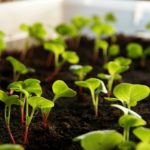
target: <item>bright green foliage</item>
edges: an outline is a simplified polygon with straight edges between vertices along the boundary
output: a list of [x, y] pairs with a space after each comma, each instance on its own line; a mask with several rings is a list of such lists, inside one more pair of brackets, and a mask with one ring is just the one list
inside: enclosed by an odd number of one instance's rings
[[81, 16], [76, 16], [74, 17], [73, 17], [71, 21], [74, 26], [79, 30], [82, 30], [83, 28], [91, 23], [91, 20], [88, 18]]
[[90, 91], [92, 98], [92, 103], [94, 107], [95, 115], [96, 116], [98, 116], [98, 107], [99, 97], [99, 93], [107, 93], [106, 87], [105, 86], [102, 80], [100, 80], [96, 78], [90, 78], [84, 81], [76, 81], [75, 84], [81, 87], [88, 88]]
[[81, 65], [72, 65], [70, 68], [70, 69], [74, 74], [78, 76], [78, 78], [80, 81], [84, 80], [85, 76], [91, 71], [92, 71], [93, 67], [92, 69], [92, 66], [88, 65], [83, 66]]
[[57, 33], [61, 36], [66, 37], [76, 37], [78, 34], [78, 30], [77, 29], [74, 25], [68, 24], [62, 24], [58, 25], [55, 29]]
[[137, 43], [130, 43], [127, 45], [127, 49], [128, 57], [135, 59], [136, 58], [140, 58], [143, 54], [143, 49], [141, 45]]
[[113, 13], [110, 12], [105, 15], [105, 20], [106, 22], [110, 22], [115, 23], [117, 20]]
[[147, 29], [149, 30], [150, 28], [150, 23], [147, 23], [146, 28]]
[[[55, 68], [61, 68], [61, 66], [65, 63], [63, 62], [68, 62], [72, 64], [74, 64], [78, 63], [79, 59], [78, 55], [74, 52], [72, 51], [65, 51], [65, 47], [63, 45], [49, 42], [45, 42], [44, 45], [45, 50], [51, 51], [54, 55], [55, 59]], [[63, 60], [61, 62], [60, 60], [60, 56]]]
[[15, 144], [3, 144], [1, 145], [0, 146], [0, 150], [24, 150], [24, 149], [21, 145]]
[[132, 60], [128, 58], [120, 57], [118, 57], [113, 60], [122, 66], [129, 66], [132, 62]]
[[135, 143], [131, 141], [124, 141], [118, 146], [119, 150], [135, 150], [136, 143]]
[[108, 73], [110, 74], [106, 74], [102, 73], [98, 74], [98, 77], [105, 80], [109, 80], [108, 81], [107, 87], [109, 92], [110, 93], [112, 92], [112, 88], [114, 80], [118, 80], [122, 78], [120, 74], [129, 69], [129, 66], [127, 65], [122, 65], [121, 61], [117, 60], [113, 61], [110, 61], [107, 65]]
[[36, 23], [32, 24], [34, 25], [21, 24], [20, 27], [21, 30], [28, 33], [28, 36], [37, 40], [41, 42], [43, 41], [47, 33], [43, 25], [44, 24], [42, 24], [38, 22]]
[[120, 117], [119, 122], [120, 126], [124, 128], [124, 133], [123, 131], [124, 139], [125, 141], [129, 141], [130, 128], [132, 127], [136, 127], [144, 125], [146, 125], [146, 121], [141, 118], [138, 117], [133, 115], [124, 115]]
[[136, 149], [137, 150], [150, 150], [150, 143], [145, 142], [141, 142], [137, 144]]
[[5, 35], [4, 32], [0, 31], [0, 58], [1, 60], [1, 55], [4, 50], [5, 50], [6, 44], [4, 38]]
[[54, 82], [52, 86], [52, 88], [54, 95], [53, 101], [55, 101], [60, 98], [63, 97], [74, 97], [76, 94], [76, 92], [70, 88], [69, 88], [65, 82], [61, 80], [58, 80]]
[[37, 109], [41, 109], [42, 115], [43, 113], [47, 116], [45, 117], [48, 118], [49, 113], [52, 107], [54, 107], [54, 103], [51, 101], [42, 97], [36, 96], [32, 96], [34, 97], [30, 97], [28, 100], [29, 105], [32, 107], [31, 115], [29, 116], [27, 124], [29, 125], [30, 124], [33, 117], [34, 113]]
[[110, 45], [110, 46], [108, 50], [109, 55], [112, 56], [116, 56], [120, 53], [120, 49], [119, 45], [115, 44], [114, 44]]
[[112, 149], [117, 147], [123, 140], [123, 138], [121, 134], [113, 130], [105, 130], [101, 131], [93, 131], [82, 135], [75, 138], [74, 141], [80, 141], [80, 143], [83, 149], [86, 150], [112, 150]]
[[122, 102], [124, 106], [127, 106], [130, 110], [130, 107], [136, 106], [139, 100], [140, 101], [144, 99], [149, 95], [150, 91], [149, 87], [148, 87], [144, 85], [136, 84], [125, 83], [121, 83], [115, 87], [113, 92], [115, 97], [120, 101]]
[[25, 65], [15, 58], [11, 56], [9, 56], [5, 59], [10, 62], [13, 67], [13, 80], [16, 81], [18, 80], [21, 74], [26, 74], [30, 72], [35, 72], [35, 70], [31, 68], [26, 67]]
[[100, 24], [101, 22], [101, 18], [97, 15], [93, 15], [91, 19], [91, 20], [93, 24]]

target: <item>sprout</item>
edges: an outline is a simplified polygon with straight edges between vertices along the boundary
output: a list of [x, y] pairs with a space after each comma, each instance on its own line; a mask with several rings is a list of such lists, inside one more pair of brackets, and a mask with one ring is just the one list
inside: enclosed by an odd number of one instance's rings
[[86, 75], [91, 71], [92, 71], [93, 67], [92, 69], [92, 66], [88, 65], [83, 66], [81, 65], [72, 65], [70, 68], [71, 71], [76, 75], [77, 75], [79, 80], [82, 81], [84, 80]]
[[135, 127], [139, 126], [146, 125], [146, 121], [141, 118], [138, 117], [133, 115], [124, 115], [120, 117], [119, 122], [120, 126], [124, 128], [124, 132], [123, 133], [124, 139], [125, 141], [129, 141], [130, 133], [130, 129], [131, 127]]
[[25, 44], [25, 49], [22, 53], [22, 59], [25, 59], [27, 53], [29, 49], [29, 42], [30, 38], [33, 39], [34, 39], [40, 44], [42, 44], [44, 40], [47, 33], [44, 27], [41, 23], [37, 22], [38, 23], [34, 23], [33, 25], [22, 24], [21, 23], [20, 28], [24, 33], [25, 31], [28, 35], [28, 37]]
[[101, 131], [93, 131], [79, 136], [75, 138], [74, 137], [74, 141], [80, 141], [80, 144], [84, 150], [110, 150], [116, 148], [123, 140], [123, 139], [122, 135], [114, 130], [103, 130]]
[[119, 45], [115, 44], [114, 44], [110, 45], [110, 46], [108, 50], [109, 55], [112, 56], [116, 56], [120, 53], [120, 49]]
[[106, 14], [105, 17], [105, 21], [111, 23], [115, 23], [117, 20], [113, 13], [110, 12]]
[[76, 81], [75, 84], [81, 87], [88, 88], [90, 91], [92, 98], [92, 102], [94, 109], [95, 115], [97, 118], [98, 114], [98, 107], [99, 99], [99, 95], [102, 91], [102, 93], [107, 93], [107, 91], [103, 82], [104, 81], [94, 78], [90, 78], [84, 81]]
[[3, 144], [1, 145], [0, 146], [0, 150], [24, 150], [24, 149], [21, 145], [17, 144]]
[[5, 103], [4, 115], [6, 127], [7, 127], [10, 137], [14, 145], [16, 143], [11, 131], [10, 126], [11, 109], [12, 105], [20, 105], [20, 103], [18, 99], [18, 96], [14, 95], [10, 96], [7, 95], [7, 93], [1, 90], [0, 91], [0, 102], [1, 100], [4, 104]]
[[143, 48], [140, 44], [136, 43], [129, 43], [127, 46], [127, 51], [128, 57], [132, 58], [133, 59], [141, 58], [141, 63], [140, 63], [142, 67], [145, 67], [145, 64], [146, 58], [149, 54], [150, 56], [150, 47], [147, 47], [147, 48], [143, 50]]
[[120, 80], [122, 77], [120, 74], [125, 71], [129, 69], [129, 67], [127, 63], [125, 63], [129, 60], [127, 58], [127, 60], [124, 58], [119, 58], [113, 61], [110, 61], [107, 65], [108, 73], [110, 74], [107, 74], [101, 73], [97, 75], [99, 78], [103, 79], [108, 81], [107, 85], [108, 91], [109, 92], [108, 95], [110, 96], [111, 94], [114, 81], [115, 80]]
[[17, 81], [19, 78], [21, 74], [26, 74], [30, 72], [35, 72], [35, 70], [31, 68], [26, 67], [26, 66], [19, 61], [13, 57], [11, 56], [9, 56], [5, 59], [10, 62], [13, 67], [13, 81]]
[[[45, 42], [44, 45], [45, 50], [47, 50], [53, 53], [55, 58], [55, 69], [53, 73], [46, 79], [49, 81], [51, 81], [59, 72], [64, 63], [67, 62], [73, 64], [74, 64], [78, 63], [79, 59], [78, 55], [74, 52], [70, 51], [65, 51], [65, 49], [63, 45], [51, 43], [49, 42]], [[61, 62], [60, 60], [61, 57]]]
[[6, 46], [6, 44], [4, 40], [4, 36], [5, 36], [4, 32], [0, 31], [0, 60], [1, 58], [2, 52], [3, 52]]

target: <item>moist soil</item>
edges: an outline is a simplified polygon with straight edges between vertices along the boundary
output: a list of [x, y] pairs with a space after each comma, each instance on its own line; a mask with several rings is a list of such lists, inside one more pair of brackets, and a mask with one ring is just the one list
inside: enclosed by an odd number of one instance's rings
[[[48, 126], [45, 130], [42, 125], [42, 119], [40, 111], [36, 111], [35, 115], [29, 128], [28, 144], [24, 145], [26, 150], [81, 150], [79, 143], [73, 142], [72, 139], [77, 136], [95, 130], [114, 129], [122, 133], [122, 128], [118, 124], [118, 120], [122, 113], [121, 111], [117, 109], [110, 106], [111, 103], [103, 99], [104, 95], [100, 95], [99, 108], [99, 116], [95, 118], [93, 108], [91, 104], [91, 98], [88, 90], [83, 89], [83, 95], [79, 94], [79, 88], [73, 83], [78, 79], [69, 70], [69, 65], [65, 64], [59, 73], [51, 82], [47, 82], [46, 79], [54, 70], [53, 64], [46, 61], [49, 55], [47, 51], [44, 51], [42, 46], [31, 47], [28, 54], [23, 62], [29, 67], [35, 68], [37, 72], [21, 76], [19, 80], [23, 80], [29, 78], [36, 78], [40, 80], [42, 85], [43, 93], [43, 97], [50, 99], [52, 99], [53, 96], [51, 87], [53, 82], [58, 79], [64, 80], [69, 86], [78, 92], [77, 96], [73, 98], [64, 98], [57, 100], [54, 108], [52, 109], [48, 119]], [[93, 40], [86, 37], [82, 37], [78, 48], [74, 43], [73, 39], [67, 40], [68, 49], [75, 50], [80, 57], [80, 64], [85, 65], [89, 64], [93, 66], [93, 71], [86, 77], [96, 77], [97, 74], [101, 72], [106, 72], [103, 68], [103, 62], [102, 55], [103, 54], [99, 53], [99, 58], [95, 63], [92, 58], [94, 42]], [[150, 60], [148, 57], [147, 59], [145, 68], [140, 66], [140, 60], [134, 60], [129, 70], [123, 74], [123, 80], [114, 83], [125, 82], [144, 84], [150, 86]], [[4, 90], [6, 91], [8, 84], [12, 82], [12, 74], [13, 74], [11, 65], [5, 59], [9, 54], [19, 59], [21, 54], [22, 53], [11, 50], [3, 53], [1, 62], [0, 63], [0, 89]], [[24, 126], [20, 122], [20, 111], [19, 107], [13, 107], [11, 117], [11, 122], [10, 126], [17, 143], [23, 144], [23, 140]], [[117, 41], [116, 43], [120, 45], [121, 49], [121, 56], [126, 56], [126, 45], [131, 42], [138, 42], [145, 48], [150, 45], [150, 40], [147, 40], [135, 37], [127, 36], [121, 34], [117, 36]], [[142, 116], [147, 122], [147, 126], [150, 127], [150, 96], [148, 98], [142, 101], [133, 109]], [[4, 144], [7, 143], [11, 143], [10, 138], [8, 132], [4, 123], [4, 104], [0, 103], [0, 142]], [[130, 138], [137, 142], [137, 139], [133, 136]], [[110, 38], [106, 39], [110, 42]]]

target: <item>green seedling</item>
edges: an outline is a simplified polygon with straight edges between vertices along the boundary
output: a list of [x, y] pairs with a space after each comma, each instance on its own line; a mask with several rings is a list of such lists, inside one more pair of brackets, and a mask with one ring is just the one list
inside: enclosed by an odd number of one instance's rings
[[4, 39], [5, 34], [3, 33], [5, 32], [0, 31], [0, 60], [1, 58], [2, 52], [4, 51], [6, 47], [6, 43]]
[[148, 47], [145, 49], [143, 49], [143, 48], [140, 44], [136, 43], [129, 43], [127, 46], [127, 53], [128, 57], [133, 58], [131, 59], [136, 59], [140, 58], [141, 60], [141, 61], [140, 63], [141, 67], [145, 67], [146, 61], [147, 56], [150, 56], [150, 47]]
[[120, 101], [124, 107], [128, 108], [130, 111], [131, 107], [135, 107], [139, 101], [143, 100], [144, 99], [149, 96], [150, 91], [149, 87], [144, 85], [138, 84], [122, 83], [121, 83], [115, 87], [113, 91], [113, 93], [115, 97], [116, 98], [107, 98], [107, 100], [114, 101]]
[[47, 124], [47, 119], [49, 114], [52, 107], [54, 107], [54, 103], [51, 101], [42, 97], [38, 96], [32, 96], [34, 97], [30, 97], [28, 100], [28, 104], [32, 107], [30, 115], [28, 115], [28, 117], [26, 121], [26, 128], [24, 137], [24, 141], [25, 145], [27, 142], [28, 132], [30, 123], [31, 123], [33, 117], [36, 110], [39, 109], [41, 110], [42, 114], [43, 115], [45, 120], [44, 119], [44, 124], [43, 124], [46, 128]]
[[43, 25], [43, 24], [36, 22], [38, 23], [34, 23], [33, 25], [22, 24], [21, 23], [20, 28], [24, 33], [25, 31], [28, 35], [25, 45], [25, 49], [22, 53], [22, 59], [25, 59], [27, 53], [29, 49], [29, 40], [32, 39], [36, 40], [39, 44], [42, 44], [44, 40], [46, 35], [47, 35], [47, 33], [44, 26]]
[[129, 69], [129, 66], [127, 65], [122, 65], [125, 64], [126, 60], [124, 63], [123, 60], [125, 59], [116, 59], [118, 60], [110, 61], [107, 65], [107, 69], [109, 74], [107, 74], [101, 73], [97, 75], [99, 78], [109, 81], [107, 83], [108, 95], [109, 97], [112, 93], [112, 89], [114, 81], [115, 80], [121, 80], [122, 78], [122, 76], [120, 74]]
[[119, 45], [115, 44], [114, 44], [110, 45], [110, 46], [108, 50], [108, 55], [112, 56], [116, 56], [119, 55], [120, 51], [120, 49]]
[[99, 131], [99, 130], [97, 131], [93, 131], [79, 136], [75, 138], [74, 137], [74, 141], [80, 141], [80, 143], [81, 147], [85, 150], [111, 150], [118, 147], [118, 146], [123, 140], [123, 136], [119, 133], [114, 130], [105, 130]]
[[0, 146], [0, 150], [24, 150], [24, 149], [21, 145], [17, 144], [3, 144], [1, 145]]
[[[103, 56], [106, 57], [107, 50], [108, 46], [108, 44], [105, 40], [105, 43], [102, 39], [102, 37], [106, 36], [110, 36], [114, 35], [116, 31], [113, 26], [109, 25], [110, 24], [100, 23], [96, 23], [92, 25], [91, 29], [95, 36], [94, 51], [94, 53], [93, 58], [95, 62], [98, 57], [99, 48], [102, 48], [103, 50]], [[104, 60], [106, 59], [105, 57]]]
[[58, 99], [62, 97], [74, 97], [76, 94], [76, 92], [70, 88], [69, 88], [65, 82], [61, 80], [58, 80], [54, 82], [52, 86], [52, 89], [54, 94], [53, 101], [54, 102]]
[[1, 101], [6, 104], [5, 105], [4, 113], [5, 123], [9, 133], [12, 143], [14, 144], [16, 143], [13, 135], [10, 128], [10, 124], [11, 110], [12, 105], [20, 105], [20, 103], [18, 99], [18, 96], [14, 95], [10, 96], [7, 95], [7, 93], [1, 90], [0, 91], [0, 101]]
[[149, 150], [150, 148], [150, 129], [148, 128], [143, 127], [139, 127], [133, 130], [134, 135], [141, 141], [141, 142], [137, 144], [136, 150]]
[[[28, 127], [30, 121], [29, 121], [31, 117], [29, 114], [29, 98], [35, 95], [35, 96], [40, 97], [42, 93], [42, 89], [40, 85], [40, 81], [36, 79], [27, 79], [23, 81], [14, 82], [10, 84], [9, 83], [8, 89], [15, 91], [19, 93], [20, 93], [21, 112], [21, 123], [24, 124], [24, 122], [25, 122], [25, 128], [24, 139], [24, 143], [28, 142], [27, 141], [28, 129], [29, 125]], [[25, 118], [24, 116], [24, 112], [25, 114]], [[25, 119], [25, 121], [24, 121], [24, 117]], [[24, 110], [25, 108], [25, 111]]]
[[83, 81], [88, 73], [92, 71], [93, 67], [89, 65], [81, 66], [83, 65], [72, 65], [71, 67], [70, 65], [70, 70], [76, 75], [78, 76], [78, 80]]
[[32, 68], [29, 68], [27, 67], [22, 63], [18, 60], [11, 56], [9, 56], [5, 59], [10, 62], [13, 68], [13, 81], [17, 81], [19, 79], [20, 75], [29, 73], [30, 72], [34, 72], [36, 71]]
[[120, 117], [119, 122], [120, 126], [124, 128], [123, 134], [124, 138], [124, 141], [129, 141], [130, 137], [130, 128], [132, 127], [136, 127], [146, 125], [146, 121], [141, 118], [137, 117], [138, 116], [131, 115], [127, 114], [129, 115], [124, 115]]
[[104, 16], [105, 21], [109, 23], [115, 23], [117, 20], [114, 14], [110, 12], [108, 13]]
[[40, 81], [36, 79], [27, 79], [23, 81], [20, 81], [14, 82], [8, 85], [8, 89], [10, 89], [11, 90], [19, 93], [19, 97], [21, 105], [21, 123], [24, 124], [24, 117], [25, 119], [24, 115], [25, 117], [24, 113], [24, 109], [26, 109], [26, 120], [28, 117], [28, 101], [29, 97], [33, 95], [40, 96], [41, 96], [42, 92], [42, 89], [40, 85]]
[[84, 81], [76, 81], [75, 84], [81, 87], [88, 88], [90, 91], [92, 99], [92, 104], [94, 108], [95, 116], [98, 117], [98, 110], [99, 98], [99, 94], [102, 93], [107, 93], [107, 91], [105, 86], [102, 80], [101, 80], [94, 78], [90, 78]]
[[[65, 51], [65, 47], [64, 46], [60, 44], [56, 44], [48, 42], [45, 42], [44, 45], [45, 50], [47, 50], [53, 53], [54, 55], [54, 59], [55, 69], [53, 73], [47, 78], [47, 81], [50, 81], [58, 74], [62, 67], [65, 62], [67, 62], [71, 64], [75, 64], [79, 62], [79, 58], [77, 54], [75, 52], [69, 51]], [[60, 59], [61, 57], [61, 61]]]

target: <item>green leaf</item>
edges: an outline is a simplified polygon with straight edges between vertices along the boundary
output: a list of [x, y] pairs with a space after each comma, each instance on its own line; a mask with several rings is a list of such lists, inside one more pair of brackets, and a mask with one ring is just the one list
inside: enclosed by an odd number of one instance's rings
[[22, 63], [13, 57], [11, 56], [9, 56], [5, 59], [8, 61], [12, 64], [14, 70], [17, 72], [21, 74], [25, 74], [29, 72], [33, 72], [34, 71], [30, 68], [28, 68]]
[[116, 97], [120, 100], [125, 102], [130, 106], [136, 106], [137, 102], [144, 99], [145, 98], [149, 95], [150, 91], [149, 87], [148, 87], [144, 85], [136, 84], [122, 83], [120, 84], [115, 87], [113, 92], [115, 96]]
[[121, 57], [117, 57], [114, 61], [121, 65], [122, 66], [127, 66], [131, 64], [132, 62], [132, 60], [128, 58]]
[[100, 48], [105, 51], [107, 50], [109, 45], [107, 41], [103, 40], [98, 40], [96, 43], [96, 47]]
[[133, 132], [135, 136], [143, 142], [146, 142], [150, 144], [150, 129], [148, 128], [143, 127], [139, 127], [135, 129], [134, 130]]
[[150, 143], [145, 142], [141, 142], [137, 144], [136, 150], [150, 150]]
[[127, 45], [127, 49], [128, 57], [135, 59], [141, 57], [142, 57], [143, 53], [143, 49], [141, 45], [137, 43], [131, 43]]
[[119, 122], [120, 126], [124, 128], [128, 128], [135, 127], [139, 126], [146, 125], [146, 121], [141, 118], [138, 117], [133, 115], [124, 115], [120, 117]]
[[51, 101], [45, 98], [37, 96], [32, 96], [34, 97], [30, 97], [28, 100], [29, 105], [32, 107], [33, 107], [33, 109], [41, 108], [40, 109], [46, 108], [50, 108], [54, 107], [54, 102]]
[[136, 145], [134, 142], [130, 141], [124, 141], [118, 146], [119, 150], [134, 150]]
[[102, 79], [106, 80], [110, 80], [112, 78], [111, 75], [105, 74], [103, 73], [99, 73], [97, 76]]
[[117, 20], [113, 13], [110, 12], [106, 14], [105, 17], [104, 17], [106, 22], [112, 22], [113, 23], [117, 21]]
[[81, 141], [81, 145], [84, 150], [110, 150], [118, 146], [123, 140], [123, 138], [121, 134], [113, 130], [105, 130], [101, 131], [93, 131], [82, 135], [75, 138], [74, 141]]
[[4, 91], [0, 90], [0, 100], [4, 102], [5, 100], [8, 96]]
[[0, 150], [24, 150], [24, 149], [21, 145], [15, 144], [3, 144], [1, 145], [0, 146]]
[[70, 88], [69, 88], [65, 82], [61, 80], [58, 80], [54, 82], [52, 86], [53, 93], [55, 94], [54, 101], [59, 98], [62, 97], [74, 97], [76, 94], [76, 92]]
[[72, 64], [75, 64], [79, 62], [79, 58], [77, 54], [74, 52], [69, 51], [65, 51], [62, 55], [63, 59], [68, 62]]
[[27, 32], [29, 32], [29, 26], [26, 24], [21, 24], [20, 27], [21, 30]]
[[109, 48], [109, 55], [112, 56], [116, 56], [120, 53], [120, 49], [119, 45], [115, 44], [112, 44]]
[[4, 51], [4, 50], [6, 47], [6, 42], [2, 39], [0, 39], [0, 52]]

